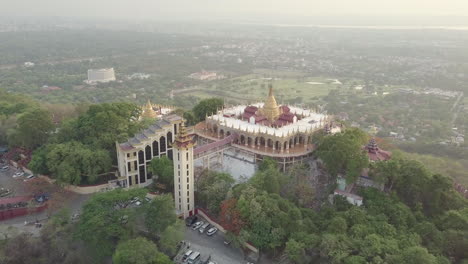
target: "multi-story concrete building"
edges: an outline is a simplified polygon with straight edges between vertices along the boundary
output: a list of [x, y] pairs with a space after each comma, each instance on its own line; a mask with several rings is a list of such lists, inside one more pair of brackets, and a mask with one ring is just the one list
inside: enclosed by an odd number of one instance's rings
[[99, 83], [104, 83], [117, 80], [116, 79], [114, 69], [115, 68], [106, 68], [102, 69], [89, 69], [87, 74], [88, 76], [88, 80], [87, 78], [86, 83], [92, 84]]
[[167, 115], [162, 119], [158, 120], [152, 125], [126, 142], [122, 143], [116, 142], [117, 157], [118, 161], [119, 179], [119, 185], [123, 187], [130, 187], [134, 186], [143, 187], [149, 185], [152, 181], [152, 174], [148, 171], [148, 166], [151, 160], [156, 157], [168, 156], [172, 161], [173, 155], [173, 151], [172, 144], [175, 138], [178, 133], [183, 122], [182, 118], [176, 115]]

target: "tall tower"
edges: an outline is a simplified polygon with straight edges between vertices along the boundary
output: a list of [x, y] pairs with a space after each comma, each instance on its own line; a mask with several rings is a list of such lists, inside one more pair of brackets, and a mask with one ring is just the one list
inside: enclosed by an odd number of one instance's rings
[[187, 133], [187, 132], [183, 122], [179, 133], [173, 144], [174, 174], [174, 183], [175, 205], [176, 211], [185, 218], [194, 214], [194, 206], [195, 202], [194, 197], [194, 165], [193, 154], [194, 144], [191, 137]]

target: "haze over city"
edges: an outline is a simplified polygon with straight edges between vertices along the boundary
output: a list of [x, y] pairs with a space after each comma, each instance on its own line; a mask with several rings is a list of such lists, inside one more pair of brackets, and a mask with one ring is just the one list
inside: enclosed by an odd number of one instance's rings
[[157, 0], [0, 0], [0, 264], [311, 264], [468, 264], [468, 15], [468, 1], [462, 0]]
[[[206, 20], [219, 19], [269, 21], [304, 19], [313, 19], [313, 16], [324, 17], [331, 16], [338, 20], [343, 16], [353, 16], [348, 20], [360, 20], [359, 16], [371, 16], [374, 20], [381, 16], [402, 17], [415, 16], [413, 22], [432, 16], [439, 17], [439, 23], [444, 24], [446, 20], [450, 21], [455, 16], [468, 17], [468, 2], [461, 0], [414, 0], [410, 1], [402, 0], [339, 0], [319, 1], [297, 0], [203, 0], [196, 1], [188, 0], [101, 0], [97, 1], [89, 0], [45, 0], [39, 1], [29, 0], [7, 1], [3, 0], [0, 12], [1, 15], [16, 16], [46, 16], [106, 18], [136, 20], [146, 19], [151, 20], [184, 20], [197, 19]], [[370, 23], [371, 19], [365, 19]]]

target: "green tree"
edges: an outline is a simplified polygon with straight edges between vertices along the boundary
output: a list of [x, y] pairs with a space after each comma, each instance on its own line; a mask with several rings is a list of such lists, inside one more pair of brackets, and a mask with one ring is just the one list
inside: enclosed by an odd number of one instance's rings
[[99, 259], [111, 255], [119, 241], [129, 238], [134, 232], [132, 225], [136, 216], [136, 209], [129, 207], [131, 199], [136, 196], [142, 200], [146, 193], [145, 189], [132, 189], [128, 190], [118, 189], [108, 192], [95, 194], [84, 204], [75, 234], [77, 238], [82, 239], [89, 250]]
[[112, 258], [114, 264], [171, 264], [172, 262], [167, 256], [158, 251], [157, 246], [152, 242], [142, 237], [137, 237], [139, 238], [132, 239], [119, 243]]
[[318, 143], [317, 151], [316, 152], [319, 158], [323, 160], [328, 171], [334, 176], [341, 172], [347, 174], [347, 182], [353, 182], [360, 174], [362, 169], [368, 166], [368, 158], [362, 147], [366, 143], [367, 137], [360, 129], [347, 129], [345, 132], [328, 136], [324, 136]]
[[94, 183], [98, 178], [98, 174], [106, 172], [111, 168], [111, 160], [107, 151], [98, 149], [91, 149], [78, 142], [67, 142], [69, 143], [51, 145], [47, 147], [48, 151], [46, 158], [47, 168], [60, 183], [71, 184]]
[[32, 155], [31, 160], [28, 165], [28, 168], [37, 174], [49, 175], [50, 173], [49, 169], [47, 165], [47, 155], [50, 151], [50, 146], [52, 145], [43, 145], [34, 151]]
[[208, 98], [210, 99], [205, 99], [200, 101], [192, 110], [197, 122], [201, 121], [205, 119], [206, 115], [211, 115], [217, 111], [218, 109], [222, 109], [224, 104], [223, 100], [219, 98]]
[[170, 256], [174, 256], [177, 252], [177, 244], [184, 239], [184, 225], [183, 221], [178, 220], [173, 224], [168, 226], [161, 235], [160, 237], [161, 237], [158, 243], [161, 250], [162, 251], [166, 254]]
[[294, 239], [290, 239], [286, 244], [285, 252], [293, 263], [306, 263], [305, 256], [305, 245], [302, 243], [295, 241]]
[[147, 207], [145, 211], [145, 223], [147, 228], [152, 232], [156, 234], [161, 234], [168, 227], [176, 222], [177, 218], [174, 208], [174, 202], [170, 194], [160, 195], [155, 197], [151, 202], [147, 204]]
[[174, 171], [173, 162], [166, 156], [164, 156], [160, 158], [154, 158], [152, 159], [150, 164], [149, 169], [153, 174], [158, 176], [158, 181], [164, 184], [169, 188], [167, 189], [173, 189], [174, 183]]
[[196, 183], [197, 189], [197, 203], [202, 206], [206, 207], [210, 212], [216, 215], [220, 212], [221, 204], [225, 199], [228, 192], [231, 188], [235, 181], [231, 175], [226, 173], [222, 173], [211, 171], [206, 170], [200, 176]]
[[29, 149], [33, 149], [45, 143], [47, 140], [54, 127], [51, 116], [49, 112], [43, 109], [38, 108], [34, 108], [18, 116], [17, 127], [13, 132], [8, 138], [9, 144], [13, 146], [19, 146], [24, 147]]

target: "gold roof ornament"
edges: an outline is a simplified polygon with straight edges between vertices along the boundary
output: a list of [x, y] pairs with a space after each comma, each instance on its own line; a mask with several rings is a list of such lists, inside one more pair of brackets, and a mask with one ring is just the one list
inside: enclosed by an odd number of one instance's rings
[[269, 86], [269, 94], [266, 100], [262, 109], [260, 109], [260, 113], [266, 117], [270, 122], [274, 122], [275, 121], [279, 118], [280, 114], [280, 109], [277, 103], [273, 93], [273, 88], [271, 84]]
[[142, 112], [141, 117], [144, 118], [156, 118], [157, 116], [156, 110], [155, 112], [153, 108], [153, 107], [149, 99], [148, 99], [147, 103], [142, 107]]

